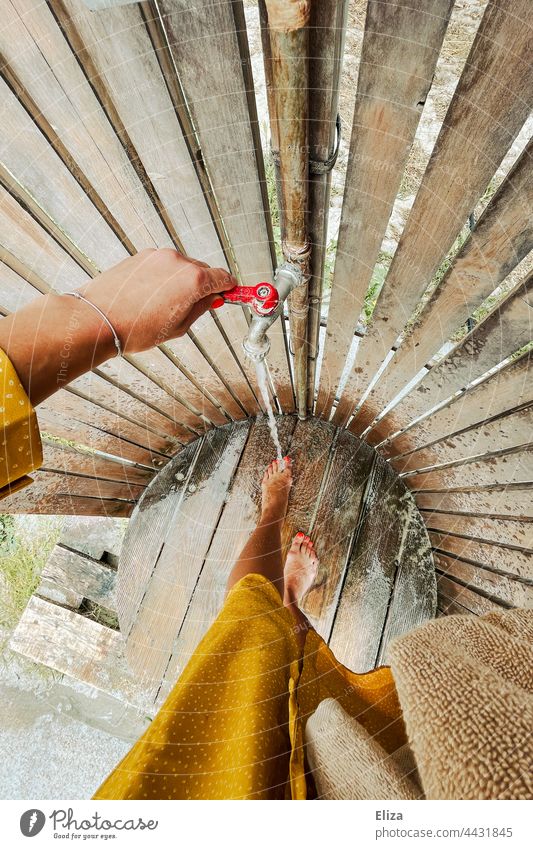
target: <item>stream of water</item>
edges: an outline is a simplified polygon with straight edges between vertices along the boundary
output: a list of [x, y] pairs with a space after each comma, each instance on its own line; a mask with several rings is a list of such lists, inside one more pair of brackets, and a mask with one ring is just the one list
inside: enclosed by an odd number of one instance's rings
[[276, 450], [277, 458], [280, 463], [280, 468], [283, 469], [284, 467], [283, 455], [279, 438], [276, 420], [273, 411], [268, 388], [268, 380], [266, 362], [263, 358], [262, 360], [255, 360], [255, 366], [257, 379], [264, 405], [267, 412], [269, 428]]

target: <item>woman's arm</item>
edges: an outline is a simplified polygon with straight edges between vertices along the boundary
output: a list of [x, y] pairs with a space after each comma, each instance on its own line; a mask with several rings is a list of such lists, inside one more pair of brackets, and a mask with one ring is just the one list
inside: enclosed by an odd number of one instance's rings
[[[186, 257], [171, 249], [146, 249], [120, 263], [77, 290], [104, 313], [117, 333], [123, 354], [146, 350], [169, 339], [183, 335], [197, 318], [208, 309], [223, 303], [218, 293], [237, 285], [237, 281], [226, 271]], [[72, 380], [117, 354], [114, 337], [109, 327], [93, 307], [77, 298], [64, 294], [49, 294], [38, 298], [22, 309], [0, 321], [0, 345], [11, 361], [32, 404], [36, 405]]]

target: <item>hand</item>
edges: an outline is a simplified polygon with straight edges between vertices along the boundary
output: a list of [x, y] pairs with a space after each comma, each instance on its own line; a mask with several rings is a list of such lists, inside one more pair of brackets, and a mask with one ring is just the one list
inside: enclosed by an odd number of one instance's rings
[[172, 249], [147, 249], [119, 263], [78, 290], [103, 311], [117, 332], [124, 353], [133, 353], [149, 349], [168, 340], [185, 334], [193, 322], [209, 309], [223, 304], [218, 294], [237, 285], [237, 280], [222, 268], [212, 268], [205, 263], [182, 255]]

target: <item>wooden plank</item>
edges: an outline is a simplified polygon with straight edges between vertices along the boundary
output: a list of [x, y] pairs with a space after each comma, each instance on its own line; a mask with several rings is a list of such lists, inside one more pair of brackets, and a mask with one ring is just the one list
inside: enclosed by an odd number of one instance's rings
[[464, 489], [475, 489], [480, 487], [514, 483], [523, 484], [533, 481], [533, 444], [522, 449], [506, 453], [488, 455], [484, 458], [456, 465], [417, 474], [407, 475], [402, 479], [412, 490], [421, 490], [428, 489], [434, 491]]
[[422, 511], [421, 515], [429, 530], [435, 530], [470, 538], [486, 543], [499, 543], [524, 549], [533, 550], [533, 522], [497, 519], [486, 517], [467, 516], [460, 514]]
[[335, 428], [331, 425], [316, 419], [297, 422], [290, 445], [294, 481], [290, 491], [287, 514], [282, 531], [282, 549], [285, 556], [295, 534], [300, 531], [308, 533], [312, 530], [316, 500], [321, 492], [323, 478], [328, 465], [331, 448], [335, 434]]
[[107, 458], [93, 452], [83, 452], [67, 446], [51, 442], [44, 438], [43, 443], [43, 470], [56, 471], [76, 475], [85, 475], [97, 479], [123, 482], [132, 485], [132, 491], [141, 493], [142, 488], [146, 487], [156, 472], [152, 469], [138, 466], [116, 459]]
[[119, 621], [122, 633], [126, 639], [132, 628], [147, 587], [167, 534], [178, 516], [181, 503], [186, 493], [197, 456], [203, 443], [203, 438], [194, 441], [185, 448], [154, 478], [137, 506], [126, 533], [121, 551], [120, 566], [118, 573], [116, 598]]
[[[446, 116], [373, 315], [371, 327], [359, 346], [355, 365], [347, 381], [334, 418], [336, 424], [344, 424], [392, 347], [428, 285], [528, 116], [533, 99], [533, 66], [530, 62], [530, 30], [525, 24], [530, 10], [529, 0], [489, 0], [487, 7]], [[477, 143], [465, 144], [466, 139], [476, 139]]]
[[533, 207], [533, 170], [532, 165], [533, 139], [525, 149], [509, 175], [489, 204], [472, 234], [460, 251], [424, 310], [419, 321], [387, 366], [356, 416], [357, 433], [362, 433], [376, 417], [437, 353], [442, 344], [452, 336], [533, 247], [533, 220], [530, 212]]
[[[249, 95], [253, 88], [246, 32], [236, 21], [232, 1], [228, 0], [203, 0], [192, 8], [186, 0], [157, 3], [167, 35], [172, 54], [215, 194], [219, 212], [230, 241], [239, 275], [243, 284], [252, 284], [273, 278], [271, 235], [265, 213], [264, 170], [259, 129], [253, 98]], [[285, 347], [283, 327], [279, 318], [268, 333], [271, 343], [269, 362], [275, 387], [283, 411], [294, 410], [292, 387]], [[240, 333], [227, 333], [232, 340], [246, 335], [245, 319], [234, 311], [231, 315], [233, 322], [240, 321]], [[257, 387], [255, 376], [237, 348], [236, 353], [252, 386]], [[205, 73], [204, 55], [208, 48], [211, 66], [218, 68], [216, 75]], [[222, 308], [217, 316], [226, 328], [227, 308]]]
[[392, 464], [400, 472], [411, 472], [433, 466], [502, 450], [516, 449], [531, 442], [533, 438], [533, 405], [497, 418], [433, 444], [428, 448], [411, 453], [401, 461]]
[[132, 667], [146, 687], [154, 688], [155, 697], [170, 659], [175, 637], [181, 626], [226, 498], [227, 491], [238, 463], [248, 434], [249, 426], [247, 422], [220, 428], [207, 434], [189, 479], [186, 491], [162, 545], [151, 577], [132, 627], [126, 637], [126, 655]]
[[345, 582], [337, 609], [329, 644], [339, 661], [357, 673], [368, 671], [375, 667], [382, 633], [387, 614], [398, 566], [397, 555], [401, 547], [406, 511], [410, 511], [411, 497], [388, 464], [378, 461], [374, 467], [374, 472], [365, 497], [365, 509], [346, 572]]
[[372, 468], [375, 454], [371, 449], [344, 430], [331, 448], [331, 463], [326, 472], [325, 482], [316, 507], [316, 517], [309, 531], [312, 536], [320, 561], [320, 569], [314, 586], [306, 596], [303, 605], [303, 610], [311, 619], [316, 630], [325, 640], [329, 639], [350, 552], [353, 544], [364, 494]]
[[[166, 697], [201, 639], [216, 617], [223, 603], [227, 580], [232, 567], [258, 521], [261, 502], [261, 481], [263, 472], [275, 453], [266, 418], [259, 418], [253, 424], [224, 508], [217, 525], [181, 628], [174, 643], [159, 695], [160, 700]], [[279, 436], [283, 451], [289, 451], [290, 442], [297, 420], [291, 416], [277, 417]]]
[[430, 531], [429, 536], [433, 547], [442, 553], [468, 561], [498, 574], [504, 574], [510, 577], [514, 576], [533, 582], [533, 558], [531, 553], [501, 546], [441, 533]]
[[119, 135], [126, 135], [132, 146], [130, 158], [138, 158], [170, 226], [170, 232], [176, 234], [184, 252], [216, 266], [224, 265], [224, 256], [176, 115], [172, 101], [148, 33], [139, 4], [102, 10], [97, 14], [91, 13], [80, 0], [63, 0], [52, 4], [78, 58], [107, 110], [110, 102], [115, 110], [110, 119], [117, 125], [116, 117], [120, 120]]
[[53, 16], [49, 5], [35, 0], [7, 0], [3, 7], [3, 25], [0, 41], [10, 83], [41, 131], [104, 216], [108, 218], [117, 233], [122, 232], [133, 250], [170, 244], [170, 238], [121, 143]]
[[62, 474], [46, 471], [38, 471], [31, 474], [32, 484], [25, 488], [3, 498], [1, 502], [3, 512], [11, 514], [24, 513], [55, 515], [80, 515], [118, 517], [128, 517], [132, 513], [138, 493], [131, 494], [131, 485], [123, 483], [97, 480], [79, 476]]
[[449, 0], [416, 1], [405, 5], [393, 4], [370, 0], [367, 9], [342, 213], [316, 413], [328, 418], [376, 261], [431, 82], [452, 6]]
[[440, 440], [466, 428], [486, 421], [518, 406], [533, 402], [533, 383], [529, 377], [529, 371], [532, 365], [531, 353], [528, 353], [491, 375], [480, 383], [454, 398], [448, 404], [399, 435], [379, 446], [380, 453], [387, 458], [392, 458], [393, 465], [401, 472], [403, 465], [403, 456], [419, 448]]
[[115, 587], [117, 571], [107, 564], [92, 558], [86, 555], [58, 544], [52, 550], [41, 575], [41, 581], [37, 591], [40, 596], [45, 596], [53, 601], [59, 601], [57, 594], [66, 591], [76, 593], [82, 598], [88, 599], [111, 610], [115, 610]]
[[533, 518], [533, 490], [532, 486], [520, 487], [510, 487], [506, 486], [487, 490], [471, 491], [441, 492], [427, 492], [421, 491], [416, 493], [415, 500], [420, 509], [455, 512], [491, 518], [510, 518], [518, 520]]
[[447, 602], [457, 603], [466, 609], [470, 614], [482, 615], [496, 611], [501, 611], [502, 607], [509, 607], [511, 606], [491, 600], [460, 584], [445, 576], [440, 575], [437, 580], [437, 588], [439, 603], [447, 613]]
[[519, 606], [529, 608], [533, 607], [533, 588], [521, 582], [491, 571], [436, 552], [435, 557], [436, 568], [438, 574], [457, 579], [476, 592], [480, 591], [487, 594], [497, 602], [500, 601], [506, 605], [515, 607]]
[[119, 262], [128, 256], [128, 252], [82, 188], [50, 145], [47, 138], [37, 130], [31, 117], [19, 102], [7, 84], [0, 78], [1, 117], [4, 130], [0, 147], [0, 155], [3, 166], [15, 179], [10, 183], [18, 195], [18, 182], [22, 187], [21, 196], [25, 198], [25, 191], [29, 194], [29, 204], [33, 200], [83, 253], [95, 263], [97, 269], [104, 269]]
[[135, 700], [138, 695], [138, 688], [133, 676], [125, 663], [122, 638], [118, 632], [86, 617], [33, 595], [30, 600], [10, 641], [10, 648], [37, 662], [106, 692], [127, 700]]
[[437, 592], [434, 561], [427, 532], [413, 500], [408, 516], [404, 520], [403, 536], [397, 554], [398, 566], [376, 661], [376, 665], [388, 664], [388, 646], [393, 639], [434, 618], [437, 604]]
[[[119, 418], [63, 390], [58, 390], [62, 397], [53, 396], [48, 402], [43, 402], [37, 409], [38, 422], [41, 434], [45, 433], [64, 440], [68, 440], [94, 451], [105, 452], [121, 459], [153, 468], [154, 472], [169, 460], [165, 456], [157, 454], [106, 431], [106, 420], [113, 418], [120, 422]], [[97, 426], [97, 420], [90, 424], [94, 413], [102, 418], [103, 429]]]
[[533, 272], [525, 280], [515, 286], [502, 302], [489, 313], [468, 335], [465, 340], [425, 375], [423, 379], [389, 412], [365, 435], [365, 439], [375, 445], [410, 424], [413, 420], [441, 404], [495, 367], [531, 340]]

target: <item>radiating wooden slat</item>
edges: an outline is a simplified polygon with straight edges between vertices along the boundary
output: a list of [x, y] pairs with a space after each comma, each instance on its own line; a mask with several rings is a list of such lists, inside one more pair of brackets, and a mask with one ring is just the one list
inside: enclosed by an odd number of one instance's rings
[[487, 543], [501, 543], [525, 549], [533, 549], [533, 522], [497, 519], [486, 517], [467, 516], [460, 514], [422, 511], [421, 514], [429, 530], [434, 530], [462, 536], [468, 538], [474, 538], [475, 541]]
[[[336, 124], [339, 96], [339, 83], [342, 65], [348, 8], [348, 0], [324, 0], [311, 4], [308, 39], [309, 47], [308, 71], [309, 75], [309, 120], [308, 131], [310, 160], [315, 163], [328, 161], [340, 140], [336, 139]], [[321, 304], [328, 237], [328, 215], [332, 172], [317, 174], [311, 166], [308, 184], [309, 209], [308, 224], [309, 241], [312, 246], [310, 261], [308, 330], [308, 410], [313, 412], [315, 397], [315, 385], [321, 315]]]
[[402, 471], [410, 453], [477, 424], [481, 424], [520, 406], [533, 402], [533, 383], [530, 378], [529, 373], [532, 364], [529, 352], [493, 374], [481, 383], [455, 398], [447, 405], [390, 441], [380, 446], [380, 452], [387, 458], [392, 458], [392, 462], [397, 471]]
[[340, 433], [336, 442], [332, 445], [330, 465], [326, 472], [326, 480], [316, 508], [316, 518], [309, 529], [320, 560], [320, 569], [315, 585], [305, 598], [303, 605], [304, 612], [310, 617], [316, 630], [328, 641], [330, 634], [349, 556], [355, 535], [364, 494], [375, 456], [370, 448], [345, 431]]
[[472, 234], [455, 259], [423, 313], [418, 323], [387, 366], [356, 416], [352, 431], [362, 433], [375, 418], [433, 357], [440, 348], [504, 279], [507, 275], [533, 248], [533, 219], [531, 213], [533, 206], [533, 139], [526, 148], [506, 180], [493, 198]]
[[442, 554], [436, 553], [435, 558], [437, 574], [457, 579], [465, 584], [474, 592], [480, 591], [505, 604], [514, 607], [533, 607], [533, 587], [507, 577]]
[[154, 571], [131, 628], [126, 637], [126, 654], [133, 668], [147, 686], [155, 685], [155, 696], [169, 662], [175, 637], [186, 614], [190, 598], [200, 574], [229, 486], [243, 449], [249, 429], [249, 423], [237, 423], [209, 432], [206, 436], [188, 480], [187, 489], [160, 548], [154, 555]]
[[412, 421], [446, 400], [489, 371], [531, 340], [533, 313], [532, 304], [533, 273], [523, 282], [516, 286], [493, 311], [469, 333], [461, 345], [456, 348], [428, 373], [410, 392], [365, 435], [366, 439], [374, 445], [409, 425]]
[[428, 467], [501, 450], [515, 449], [533, 441], [533, 407], [530, 406], [483, 424], [435, 443], [429, 448], [415, 452], [407, 456], [403, 462], [393, 464], [397, 470], [403, 472], [411, 472]]
[[316, 410], [316, 414], [328, 418], [363, 304], [405, 166], [431, 82], [452, 6], [449, 0], [417, 1], [402, 5], [371, 0], [368, 4], [353, 125], [326, 338]]
[[437, 492], [427, 492], [421, 491], [416, 494], [416, 502], [420, 509], [445, 511], [454, 512], [492, 518], [510, 518], [519, 520], [533, 518], [533, 487], [529, 486], [508, 487], [504, 486], [475, 491]]
[[[235, 22], [233, 4], [227, 0], [203, 0], [193, 8], [184, 0], [157, 3], [172, 53], [202, 150], [202, 155], [213, 186], [221, 218], [231, 243], [240, 277], [245, 285], [273, 278], [271, 234], [265, 216], [266, 195], [261, 184], [264, 175], [259, 130], [254, 106], [247, 96], [252, 84], [246, 33]], [[271, 346], [269, 361], [272, 376], [282, 408], [286, 411], [293, 411], [293, 396], [284, 340], [284, 330], [279, 319], [269, 331]], [[231, 307], [221, 308], [218, 317], [233, 340], [246, 335], [246, 322], [234, 311], [228, 315], [234, 325], [239, 320], [240, 330], [236, 334], [231, 326], [226, 329], [226, 317]], [[255, 375], [237, 348], [236, 353], [252, 385], [256, 387]], [[215, 73], [205, 73], [205, 52], [209, 49], [210, 66], [217, 69]]]
[[[222, 607], [228, 577], [232, 567], [258, 521], [261, 502], [261, 481], [264, 470], [271, 461], [275, 451], [266, 419], [261, 417], [252, 424], [249, 436], [223, 511], [206, 555], [198, 581], [194, 588], [184, 621], [174, 645], [159, 698], [165, 698], [196, 647]], [[279, 434], [282, 450], [289, 451], [290, 440], [296, 424], [295, 417], [278, 417]]]
[[118, 482], [131, 485], [133, 493], [138, 497], [154, 476], [155, 472], [152, 468], [139, 467], [131, 463], [121, 462], [119, 458], [112, 459], [102, 456], [95, 452], [77, 450], [68, 445], [50, 441], [46, 437], [43, 441], [43, 459], [42, 470], [65, 473], [75, 475], [84, 475], [91, 478]]
[[456, 605], [460, 605], [469, 613], [473, 613], [477, 615], [482, 615], [496, 611], [501, 611], [502, 607], [510, 607], [511, 605], [500, 604], [481, 595], [457, 582], [456, 582], [445, 576], [439, 576], [437, 582], [437, 589], [439, 602], [439, 606], [446, 612], [456, 612]]
[[66, 474], [43, 470], [31, 473], [32, 484], [25, 488], [3, 498], [1, 504], [3, 513], [30, 513], [60, 515], [64, 514], [126, 517], [130, 515], [143, 488], [122, 482], [98, 479], [84, 475]]
[[336, 657], [345, 665], [356, 672], [364, 672], [375, 667], [379, 647], [398, 567], [397, 557], [404, 531], [404, 510], [409, 508], [410, 498], [401, 482], [387, 464], [379, 462], [374, 465], [374, 473], [366, 495], [365, 511], [350, 558], [342, 591], [331, 634], [330, 645]]
[[[492, 544], [466, 539], [452, 535], [429, 531], [429, 538], [434, 549], [439, 549], [434, 554], [438, 561], [439, 552], [452, 557], [457, 557], [464, 561], [468, 561], [496, 573], [524, 579], [533, 582], [533, 554]], [[446, 571], [443, 566], [441, 570]]]
[[531, 108], [533, 94], [533, 66], [530, 62], [530, 31], [526, 24], [530, 10], [529, 0], [490, 0], [456, 89], [374, 312], [371, 327], [359, 346], [355, 365], [350, 374], [335, 414], [335, 423], [344, 424], [397, 339], [439, 266], [522, 126]]
[[522, 449], [506, 453], [488, 455], [480, 459], [419, 474], [407, 475], [402, 479], [411, 489], [418, 490], [427, 489], [435, 491], [461, 489], [469, 489], [491, 485], [514, 483], [527, 483], [533, 481], [533, 445], [531, 444]]
[[107, 211], [133, 249], [170, 244], [170, 238], [130, 161], [125, 150], [110, 124], [52, 14], [50, 5], [33, 0], [9, 0], [3, 6], [3, 25], [0, 37], [5, 63], [4, 70], [21, 100], [33, 114], [37, 124], [59, 156], [66, 162], [103, 214]]

